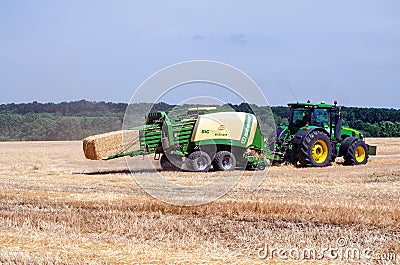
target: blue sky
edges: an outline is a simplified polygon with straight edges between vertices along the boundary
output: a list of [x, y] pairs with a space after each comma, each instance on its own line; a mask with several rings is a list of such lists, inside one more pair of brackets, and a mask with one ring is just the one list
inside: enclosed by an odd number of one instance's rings
[[[213, 60], [229, 64], [243, 71], [257, 82], [271, 105], [284, 105], [290, 101], [311, 99], [315, 101], [325, 100], [329, 102], [337, 99], [341, 105], [385, 107], [400, 108], [400, 0], [342, 0], [332, 1], [314, 0], [236, 1], [173, 1], [106, 1], [102, 0], [70, 1], [44, 1], [2, 0], [0, 4], [0, 103], [21, 102], [57, 102], [83, 99], [99, 101], [128, 102], [136, 88], [148, 77], [164, 67], [187, 60]], [[227, 95], [220, 100], [227, 102], [236, 100]], [[174, 103], [174, 95], [167, 99]]]

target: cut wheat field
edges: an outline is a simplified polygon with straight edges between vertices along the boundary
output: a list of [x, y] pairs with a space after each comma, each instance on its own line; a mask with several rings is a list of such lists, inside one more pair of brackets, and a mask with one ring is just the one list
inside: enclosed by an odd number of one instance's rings
[[[133, 165], [131, 176], [124, 158], [108, 161], [89, 161], [84, 158], [81, 142], [0, 142], [0, 263], [9, 264], [286, 264], [294, 263], [311, 264], [342, 264], [346, 262], [353, 264], [395, 264], [400, 262], [400, 139], [392, 138], [386, 139], [370, 138], [367, 143], [378, 145], [378, 155], [370, 158], [367, 165], [350, 167], [342, 165], [340, 160], [326, 168], [296, 168], [288, 165], [271, 167], [267, 176], [257, 189], [250, 192], [247, 187], [254, 172], [245, 172], [240, 181], [228, 194], [212, 202], [198, 206], [174, 206], [151, 197], [136, 184], [134, 176], [152, 176], [157, 173], [148, 168], [141, 157], [130, 158]], [[338, 248], [339, 240], [345, 240], [341, 251], [351, 248], [370, 253], [369, 259], [351, 260], [325, 252], [324, 258], [296, 256], [294, 250]], [[200, 185], [213, 179], [218, 173], [164, 172], [164, 176], [168, 181], [189, 186]], [[271, 254], [262, 258], [263, 253]], [[158, 161], [153, 164], [158, 169]]]

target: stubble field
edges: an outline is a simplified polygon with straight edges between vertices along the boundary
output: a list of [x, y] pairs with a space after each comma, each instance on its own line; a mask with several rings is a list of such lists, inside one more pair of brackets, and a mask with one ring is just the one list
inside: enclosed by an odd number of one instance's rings
[[[131, 158], [134, 163], [133, 177], [123, 158], [110, 161], [89, 161], [84, 158], [81, 142], [14, 142], [0, 143], [0, 262], [7, 264], [277, 264], [297, 263], [340, 264], [346, 262], [365, 264], [395, 264], [400, 262], [400, 139], [384, 139], [370, 138], [367, 143], [378, 145], [378, 156], [371, 157], [367, 165], [351, 167], [343, 166], [340, 160], [326, 168], [297, 168], [285, 165], [272, 168], [260, 187], [251, 193], [247, 190], [254, 172], [245, 172], [237, 186], [225, 196], [215, 201], [199, 206], [174, 206], [153, 198], [145, 193], [135, 182], [134, 176], [152, 176], [157, 173], [146, 167], [141, 157]], [[196, 186], [212, 180], [218, 173], [163, 172], [165, 180], [182, 185]], [[348, 258], [345, 254], [348, 249], [360, 251], [360, 259]], [[308, 257], [301, 256], [305, 251], [315, 250], [316, 255]]]

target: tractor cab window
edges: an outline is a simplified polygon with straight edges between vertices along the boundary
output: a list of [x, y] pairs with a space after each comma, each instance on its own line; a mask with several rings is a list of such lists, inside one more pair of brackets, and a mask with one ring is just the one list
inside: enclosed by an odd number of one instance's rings
[[313, 113], [312, 121], [312, 125], [316, 126], [321, 127], [329, 126], [329, 114], [327, 110], [325, 109], [315, 109]]
[[291, 124], [289, 125], [296, 127], [301, 127], [306, 126], [311, 124], [311, 110], [309, 109], [294, 109], [292, 112]]

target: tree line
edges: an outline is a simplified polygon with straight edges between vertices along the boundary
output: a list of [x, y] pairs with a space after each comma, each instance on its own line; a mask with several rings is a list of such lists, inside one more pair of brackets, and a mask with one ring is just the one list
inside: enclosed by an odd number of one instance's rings
[[[59, 140], [80, 140], [88, 136], [117, 130], [121, 130], [127, 104], [123, 103], [101, 102], [93, 102], [82, 100], [81, 101], [54, 103], [40, 103], [36, 102], [17, 104], [0, 104], [0, 141]], [[400, 137], [400, 110], [383, 108], [367, 108], [345, 107], [342, 109], [344, 121], [344, 125], [364, 132], [367, 137]], [[253, 110], [258, 114], [259, 118], [264, 121], [270, 118], [269, 111], [272, 110], [275, 124], [288, 124], [289, 110], [286, 106], [262, 107], [243, 103], [239, 105], [228, 104], [224, 107], [229, 107], [239, 111], [251, 112]], [[130, 106], [130, 112], [134, 115], [135, 125], [140, 125], [144, 123], [146, 109], [161, 111], [171, 110], [174, 106], [164, 103], [153, 104], [149, 103], [138, 103]], [[268, 123], [273, 121], [269, 119]]]

